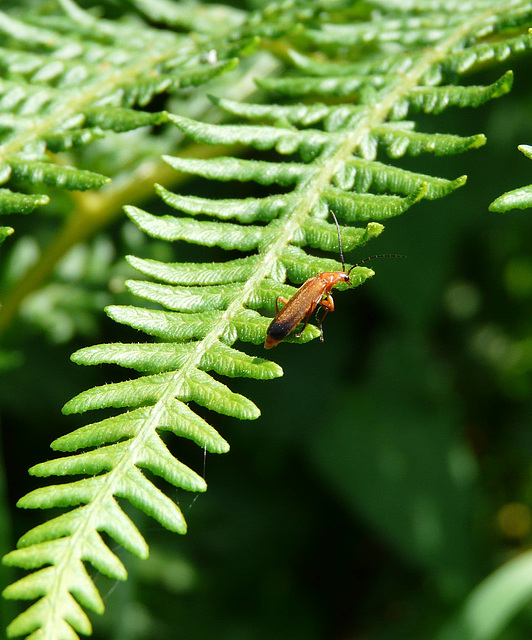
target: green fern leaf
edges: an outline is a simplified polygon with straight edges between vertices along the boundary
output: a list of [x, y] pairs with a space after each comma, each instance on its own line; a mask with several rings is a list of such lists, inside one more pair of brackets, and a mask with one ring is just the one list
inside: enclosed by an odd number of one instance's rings
[[14, 231], [15, 230], [10, 227], [0, 226], [0, 244], [8, 237], [14, 232]]
[[[165, 123], [167, 116], [165, 112], [148, 113], [131, 107], [147, 105], [155, 95], [200, 85], [233, 68], [255, 41], [252, 28], [244, 22], [240, 30], [220, 30], [211, 36], [173, 32], [149, 27], [147, 23], [119, 22], [95, 18], [69, 0], [61, 0], [59, 9], [45, 16], [33, 10], [19, 12], [16, 18], [0, 11], [0, 30], [7, 36], [0, 50], [0, 67], [3, 71], [0, 83], [0, 176], [2, 183], [13, 177], [21, 189], [27, 184], [79, 190], [97, 189], [110, 181], [106, 176], [61, 164], [51, 155], [86, 145], [107, 135], [108, 131], [118, 132]], [[12, 196], [6, 190], [0, 194], [0, 209], [2, 213], [12, 212], [23, 213], [44, 202], [45, 196]]]
[[108, 177], [89, 171], [83, 170], [68, 166], [57, 166], [42, 162], [18, 160], [13, 160], [9, 163], [12, 169], [12, 176], [21, 180], [26, 180], [31, 183], [42, 183], [50, 186], [76, 190], [85, 190], [98, 188], [111, 181]]
[[[121, 414], [81, 428], [56, 440], [52, 444], [53, 449], [59, 451], [74, 451], [79, 449], [117, 441], [123, 438], [130, 439], [137, 436], [149, 415], [151, 409], [141, 407], [125, 414]], [[162, 410], [161, 425], [158, 429], [172, 432], [176, 435], [191, 439], [203, 448], [212, 453], [226, 453], [229, 449], [229, 445], [211, 426], [191, 410], [187, 405], [172, 399]], [[133, 551], [138, 556], [139, 552]]]
[[277, 184], [284, 186], [293, 184], [304, 174], [304, 165], [288, 163], [280, 163], [246, 160], [235, 158], [218, 158], [214, 160], [188, 159], [165, 156], [164, 160], [171, 166], [180, 171], [211, 179], [223, 181], [237, 180], [242, 181], [253, 181], [264, 185]]
[[458, 87], [454, 86], [436, 87], [418, 87], [412, 90], [407, 98], [412, 109], [437, 114], [441, 112], [446, 108], [452, 106], [463, 107], [468, 106], [477, 107], [494, 98], [501, 97], [511, 89], [513, 82], [513, 75], [512, 71], [507, 71], [501, 78], [490, 85], [484, 86], [474, 86]]
[[133, 256], [128, 256], [128, 262], [137, 270], [156, 279], [172, 284], [195, 285], [224, 284], [247, 279], [252, 273], [257, 264], [257, 256], [250, 255], [246, 258], [229, 261], [222, 264], [211, 263], [165, 263], [153, 260], [140, 259]]
[[93, 107], [84, 111], [85, 120], [85, 124], [91, 127], [98, 127], [105, 130], [108, 129], [117, 132], [129, 131], [141, 127], [162, 124], [167, 121], [167, 112], [161, 112], [152, 113], [117, 107]]
[[[235, 348], [236, 341], [262, 344], [279, 296], [291, 297], [299, 284], [320, 271], [339, 270], [337, 229], [329, 212], [333, 207], [341, 222], [340, 232], [345, 254], [380, 236], [383, 219], [403, 213], [421, 199], [443, 197], [464, 184], [464, 176], [452, 180], [406, 170], [376, 159], [380, 148], [392, 159], [423, 153], [445, 155], [473, 149], [484, 143], [484, 137], [422, 132], [405, 120], [408, 110], [435, 113], [448, 106], [476, 106], [509, 90], [511, 74], [486, 87], [457, 86], [455, 74], [530, 47], [528, 40], [515, 33], [530, 17], [530, 4], [520, 1], [468, 3], [453, 13], [437, 2], [384, 3], [365, 20], [346, 24], [342, 10], [320, 13], [312, 28], [305, 28], [298, 39], [305, 53], [290, 55], [295, 68], [288, 74], [260, 82], [267, 96], [281, 95], [280, 104], [243, 105], [220, 99], [217, 104], [238, 123], [212, 125], [178, 115], [164, 116], [189, 139], [210, 145], [239, 145], [260, 151], [269, 150], [267, 158], [164, 158], [176, 170], [218, 181], [246, 181], [273, 186], [266, 196], [238, 201], [177, 194], [157, 186], [160, 197], [181, 214], [157, 216], [130, 205], [126, 214], [150, 236], [172, 242], [181, 241], [247, 253], [224, 263], [176, 264], [130, 257], [130, 264], [153, 280], [129, 280], [128, 291], [157, 307], [114, 306], [107, 308], [110, 318], [162, 340], [153, 344], [106, 344], [79, 350], [72, 359], [84, 365], [114, 364], [141, 372], [143, 376], [86, 390], [65, 405], [65, 414], [112, 408], [127, 409], [56, 440], [52, 447], [71, 454], [33, 467], [34, 476], [89, 475], [80, 480], [39, 488], [20, 500], [23, 508], [67, 507], [71, 510], [28, 532], [3, 562], [36, 571], [6, 589], [7, 598], [40, 598], [10, 625], [9, 634], [69, 639], [91, 630], [83, 607], [100, 612], [103, 605], [84, 567], [85, 562], [118, 580], [126, 577], [121, 563], [100, 537], [103, 532], [141, 558], [147, 556], [147, 544], [116, 500], [123, 497], [170, 530], [184, 534], [187, 525], [177, 505], [143, 473], [144, 469], [185, 490], [205, 491], [205, 480], [170, 454], [160, 434], [167, 431], [190, 439], [212, 452], [225, 453], [229, 445], [204, 418], [202, 409], [246, 420], [258, 418], [260, 411], [250, 399], [234, 391], [217, 377], [271, 379], [282, 374], [277, 364]], [[127, 108], [157, 91], [206, 77], [199, 56], [187, 67], [179, 67], [179, 48], [172, 50], [173, 36], [152, 43], [161, 58], [154, 77], [137, 76], [131, 87], [115, 85], [104, 100], [76, 106], [84, 115], [81, 124], [42, 134], [72, 141], [85, 131], [95, 135], [106, 126], [129, 121], [130, 113], [91, 112], [87, 109]], [[42, 26], [13, 25], [0, 21], [0, 28], [15, 29], [17, 39], [52, 44], [57, 33]], [[255, 15], [246, 33], [286, 34], [286, 21], [267, 21], [267, 9], [259, 21]], [[143, 38], [131, 27], [124, 27], [131, 49], [145, 48], [154, 38], [151, 32]], [[355, 264], [350, 278], [356, 287], [374, 275], [373, 270]], [[300, 337], [289, 336], [287, 342], [303, 343], [321, 335], [317, 327], [308, 325]], [[27, 75], [65, 73], [27, 60]], [[306, 9], [296, 3], [285, 8], [288, 23]], [[344, 65], [345, 52], [361, 50], [368, 56]], [[86, 31], [94, 24], [63, 0]], [[102, 22], [94, 32], [113, 38], [113, 28]], [[293, 104], [293, 94], [306, 96], [305, 105]], [[328, 58], [311, 54], [317, 43]], [[328, 15], [338, 18], [338, 24], [322, 24]], [[275, 17], [284, 9], [278, 4], [270, 9]], [[323, 257], [322, 252], [332, 252], [335, 259]], [[334, 95], [334, 105], [323, 98]]]
[[[498, 197], [490, 204], [489, 209], [494, 212], [503, 213], [513, 209], [526, 209], [532, 207], [532, 185], [527, 186], [512, 190]], [[532, 146], [528, 145], [519, 145], [518, 149], [528, 158], [532, 160]]]
[[0, 214], [6, 214], [15, 212], [20, 213], [29, 213], [35, 209], [35, 207], [44, 205], [49, 202], [49, 197], [45, 195], [27, 195], [13, 192], [7, 189], [0, 189]]

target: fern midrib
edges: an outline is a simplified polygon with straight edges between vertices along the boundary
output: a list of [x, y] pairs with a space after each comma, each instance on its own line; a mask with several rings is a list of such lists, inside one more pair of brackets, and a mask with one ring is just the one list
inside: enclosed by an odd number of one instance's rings
[[[277, 238], [262, 256], [253, 275], [244, 285], [240, 294], [236, 297], [210, 331], [198, 344], [194, 354], [183, 368], [177, 371], [172, 381], [150, 411], [150, 417], [136, 436], [130, 440], [130, 444], [121, 461], [106, 476], [106, 481], [93, 500], [83, 507], [87, 514], [84, 525], [71, 536], [70, 551], [56, 567], [57, 580], [52, 590], [56, 594], [66, 590], [62, 585], [69, 560], [74, 555], [81, 557], [77, 550], [78, 545], [82, 545], [87, 531], [93, 532], [91, 513], [95, 512], [106, 500], [114, 499], [116, 486], [124, 471], [136, 462], [136, 453], [146, 442], [158, 425], [166, 403], [186, 387], [187, 374], [198, 368], [202, 359], [219, 340], [227, 325], [244, 306], [253, 292], [272, 271], [278, 258], [291, 242], [295, 233], [309, 215], [320, 194], [330, 183], [335, 172], [358, 147], [366, 134], [375, 126], [385, 120], [396, 99], [418, 84], [424, 73], [433, 65], [445, 57], [450, 50], [477, 25], [488, 17], [506, 9], [508, 5], [502, 3], [466, 23], [451, 36], [429, 51], [383, 98], [378, 104], [368, 109], [368, 113], [353, 132], [349, 133], [340, 144], [328, 146], [320, 156], [320, 162], [325, 154], [329, 157], [326, 162], [320, 165], [311, 176], [297, 186], [294, 192], [302, 194], [301, 200], [279, 231]], [[49, 616], [50, 622], [49, 631], [54, 628], [52, 617], [57, 612], [54, 607]]]

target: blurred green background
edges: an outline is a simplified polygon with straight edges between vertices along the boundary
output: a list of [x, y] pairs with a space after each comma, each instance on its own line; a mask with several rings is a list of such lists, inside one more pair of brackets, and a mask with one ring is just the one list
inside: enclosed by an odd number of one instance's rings
[[[489, 213], [489, 202], [505, 191], [532, 182], [532, 163], [516, 150], [519, 143], [532, 143], [530, 59], [506, 64], [517, 73], [512, 93], [477, 110], [452, 110], [438, 117], [419, 117], [418, 129], [462, 134], [487, 133], [488, 145], [458, 157], [405, 159], [402, 166], [451, 178], [467, 173], [468, 184], [444, 200], [419, 203], [404, 215], [387, 223], [384, 234], [349, 260], [386, 252], [406, 254], [409, 259], [374, 262], [375, 277], [360, 289], [336, 294], [337, 311], [326, 319], [324, 344], [282, 344], [270, 355], [284, 367], [285, 377], [269, 382], [232, 380], [231, 388], [250, 397], [262, 409], [262, 418], [249, 424], [209, 414], [208, 419], [232, 445], [225, 456], [207, 455], [189, 442], [166, 439], [179, 458], [206, 476], [210, 490], [200, 497], [171, 490], [189, 523], [189, 535], [178, 538], [131, 509], [152, 549], [149, 561], [140, 562], [117, 549], [131, 576], [127, 583], [116, 585], [96, 576], [109, 612], [95, 622], [95, 639], [277, 640], [480, 640], [490, 638], [529, 640], [532, 630], [532, 587], [523, 590], [518, 613], [503, 627], [464, 622], [459, 616], [473, 589], [499, 566], [528, 550], [532, 541], [532, 212]], [[128, 373], [112, 367], [82, 368], [69, 362], [74, 349], [97, 342], [145, 339], [114, 324], [99, 311], [107, 302], [131, 302], [120, 284], [130, 272], [122, 260], [126, 253], [172, 260], [226, 259], [224, 253], [150, 241], [124, 219], [69, 255], [46, 288], [32, 296], [4, 338], [0, 392], [3, 462], [0, 527], [1, 553], [11, 549], [20, 535], [50, 514], [16, 511], [14, 502], [40, 483], [27, 475], [28, 467], [46, 458], [50, 441], [88, 421], [85, 417], [61, 417], [62, 404], [89, 386], [127, 378]], [[12, 282], [23, 265], [51, 235], [59, 217], [47, 213], [36, 234], [31, 217], [14, 221], [16, 241], [6, 243], [2, 283]], [[494, 601], [481, 601], [481, 618], [488, 620], [494, 606], [509, 618], [518, 599], [505, 587]], [[3, 602], [0, 611], [4, 628], [19, 605]], [[469, 79], [476, 83], [493, 81], [504, 69], [498, 68]], [[157, 200], [142, 203], [146, 210], [167, 212]], [[13, 572], [2, 567], [3, 584], [13, 579]], [[247, 351], [264, 357], [263, 347], [248, 346]], [[185, 187], [198, 193], [200, 182]], [[84, 151], [86, 163], [96, 151]], [[530, 560], [524, 574], [532, 574]]]

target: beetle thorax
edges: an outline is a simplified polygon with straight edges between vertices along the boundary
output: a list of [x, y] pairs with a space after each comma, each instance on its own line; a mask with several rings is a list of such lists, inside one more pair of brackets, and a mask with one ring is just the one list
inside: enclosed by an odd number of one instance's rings
[[316, 277], [324, 283], [327, 287], [329, 289], [333, 287], [340, 282], [349, 282], [349, 277], [347, 273], [342, 271], [336, 271], [334, 272], [325, 272], [319, 273]]

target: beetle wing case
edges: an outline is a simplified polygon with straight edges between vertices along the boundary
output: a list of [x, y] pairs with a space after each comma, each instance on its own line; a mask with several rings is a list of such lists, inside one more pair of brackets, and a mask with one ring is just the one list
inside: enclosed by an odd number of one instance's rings
[[314, 277], [306, 281], [295, 294], [277, 314], [268, 327], [265, 348], [271, 348], [275, 346], [290, 334], [297, 326], [302, 321], [310, 316], [321, 299], [326, 288], [322, 280], [317, 277]]

